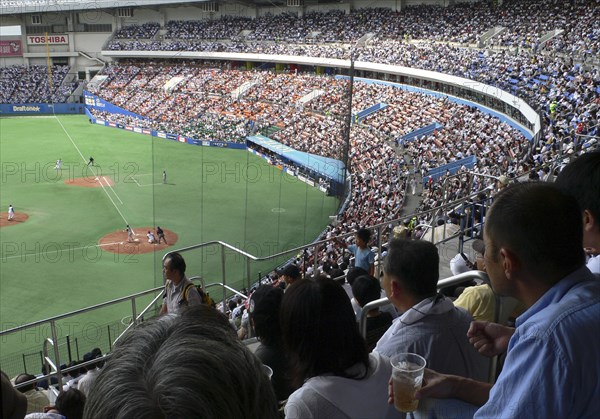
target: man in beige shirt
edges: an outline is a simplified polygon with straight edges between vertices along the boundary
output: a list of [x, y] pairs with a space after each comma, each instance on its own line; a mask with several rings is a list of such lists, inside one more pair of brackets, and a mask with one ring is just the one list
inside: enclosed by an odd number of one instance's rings
[[183, 307], [187, 306], [200, 305], [202, 300], [195, 286], [185, 275], [186, 265], [182, 255], [176, 252], [172, 252], [167, 255], [163, 262], [163, 274], [166, 281], [164, 299], [163, 305], [159, 314], [176, 313]]

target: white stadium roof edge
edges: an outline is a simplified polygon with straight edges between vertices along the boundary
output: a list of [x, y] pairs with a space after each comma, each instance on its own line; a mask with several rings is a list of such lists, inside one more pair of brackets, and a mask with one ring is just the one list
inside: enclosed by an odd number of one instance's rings
[[0, 0], [0, 14], [13, 14], [38, 13], [84, 10], [110, 8], [120, 8], [146, 6], [173, 5], [191, 3], [198, 3], [214, 1], [215, 0], [131, 0], [133, 1], [99, 0], [88, 1], [80, 0]]

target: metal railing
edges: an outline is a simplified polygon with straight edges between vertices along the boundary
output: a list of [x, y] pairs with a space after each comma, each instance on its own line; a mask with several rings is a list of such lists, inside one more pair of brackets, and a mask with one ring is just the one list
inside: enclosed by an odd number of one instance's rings
[[[136, 299], [154, 293], [159, 292], [159, 297], [162, 296], [163, 286], [137, 293], [85, 308], [73, 311], [49, 318], [23, 325], [11, 328], [0, 332], [0, 340], [15, 333], [22, 332], [35, 327], [49, 325], [50, 329], [50, 337], [45, 338], [43, 344], [43, 361], [46, 366], [52, 368], [45, 370], [49, 373], [37, 378], [33, 382], [41, 381], [48, 377], [56, 376], [59, 383], [62, 382], [63, 372], [67, 372], [81, 367], [81, 364], [76, 367], [69, 369], [60, 368], [62, 364], [58, 346], [59, 339], [57, 331], [57, 323], [62, 320], [85, 313], [95, 311], [99, 309], [129, 301], [131, 305], [132, 318], [137, 318], [137, 312]], [[53, 360], [50, 356], [50, 350], [53, 354]]]
[[[42, 325], [49, 325], [51, 333], [44, 345], [43, 361], [53, 369], [48, 375], [55, 375], [61, 380], [63, 371], [61, 367], [60, 355], [57, 344], [58, 338], [56, 327], [58, 321], [80, 314], [94, 311], [101, 308], [129, 301], [131, 305], [131, 321], [127, 326], [126, 330], [138, 323], [154, 308], [163, 294], [164, 287], [160, 286], [140, 293], [134, 294], [89, 307], [2, 331], [0, 335], [0, 339], [11, 334]], [[343, 239], [354, 234], [352, 231], [339, 236], [324, 240], [320, 240], [264, 257], [258, 257], [222, 241], [213, 241], [174, 250], [184, 254], [195, 250], [217, 245], [220, 249], [221, 275], [221, 280], [205, 285], [201, 277], [191, 277], [191, 279], [200, 279], [205, 287], [220, 287], [222, 291], [221, 301], [224, 310], [226, 306], [228, 295], [239, 295], [246, 298], [228, 283], [227, 266], [227, 250], [236, 257], [241, 256], [245, 258], [245, 284], [249, 290], [252, 286], [252, 263], [274, 261], [290, 254], [296, 254], [312, 248], [315, 272], [318, 272], [319, 252], [328, 242]], [[476, 194], [467, 197], [447, 205], [372, 226], [370, 230], [376, 232], [377, 252], [380, 260], [388, 238], [392, 237], [392, 229], [396, 226], [409, 220], [415, 215], [419, 218], [427, 218], [437, 213], [442, 213], [466, 202]], [[147, 306], [139, 314], [136, 304], [136, 299], [153, 293], [157, 294]], [[463, 232], [459, 231], [446, 235], [446, 230], [434, 244], [438, 245], [454, 238], [460, 237]], [[376, 275], [379, 275], [380, 263], [376, 268]], [[53, 352], [53, 359], [50, 358], [50, 352]], [[114, 340], [116, 341], [120, 338], [121, 334]]]
[[[243, 285], [249, 289], [252, 287], [252, 263], [265, 262], [279, 259], [286, 255], [302, 253], [305, 250], [312, 250], [311, 255], [318, 255], [320, 249], [327, 244], [354, 235], [354, 231], [343, 234], [329, 239], [320, 240], [267, 256], [261, 257], [255, 256], [243, 250], [222, 241], [212, 241], [203, 243], [174, 250], [184, 255], [189, 252], [216, 245], [220, 247], [221, 269], [221, 279], [220, 283], [223, 288], [223, 305], [226, 305], [226, 297], [225, 288], [228, 287], [227, 267], [227, 255], [225, 250], [233, 251], [235, 255], [246, 257], [246, 283]], [[382, 249], [387, 241], [385, 237], [391, 237], [391, 229], [395, 226], [411, 219], [414, 215], [412, 214], [399, 219], [382, 223], [369, 227], [368, 229], [376, 232], [378, 255], [381, 260]], [[439, 244], [460, 236], [460, 231], [451, 234], [449, 229], [447, 235], [445, 230], [441, 237], [435, 244]], [[437, 213], [441, 207], [438, 207], [426, 212], [416, 213], [417, 217], [427, 217], [427, 215]], [[450, 209], [466, 201], [473, 196], [469, 196], [444, 207]], [[314, 267], [314, 271], [317, 272], [318, 257], [313, 257]]]

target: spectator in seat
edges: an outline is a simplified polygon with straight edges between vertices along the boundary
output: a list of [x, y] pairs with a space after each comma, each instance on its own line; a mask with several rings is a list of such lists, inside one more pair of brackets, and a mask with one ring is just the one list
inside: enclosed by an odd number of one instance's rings
[[487, 379], [489, 364], [488, 360], [477, 352], [469, 343], [466, 334], [473, 317], [463, 309], [454, 306], [451, 300], [436, 291], [439, 278], [439, 257], [437, 249], [430, 241], [394, 239], [389, 243], [389, 251], [384, 263], [383, 287], [392, 304], [403, 314], [397, 319], [377, 343], [374, 351], [389, 357], [402, 352], [411, 352], [423, 356], [427, 361], [428, 367], [450, 373], [481, 380]]
[[[50, 404], [48, 397], [44, 393], [43, 391], [38, 391], [35, 383], [18, 388], [18, 389], [27, 399], [27, 414], [37, 412], [43, 412], [45, 407]], [[17, 376], [14, 381], [15, 385], [21, 384], [31, 380], [35, 380], [35, 376], [31, 374], [24, 373]]]
[[278, 419], [277, 401], [268, 377], [264, 372], [262, 364], [237, 337], [226, 317], [216, 310], [205, 305], [186, 307], [176, 316], [164, 316], [152, 319], [133, 328], [118, 341], [110, 358], [95, 382], [85, 407], [84, 418], [97, 419], [130, 418], [134, 419], [157, 418], [205, 418], [210, 419], [233, 418], [255, 418]]
[[[86, 366], [87, 372], [79, 381], [78, 388], [84, 395], [88, 396], [89, 394], [90, 388], [95, 380], [99, 374], [105, 362], [101, 360], [97, 362]], [[102, 354], [100, 348], [94, 348], [91, 352], [84, 355], [84, 362], [93, 360], [98, 358], [102, 358]]]
[[86, 401], [86, 397], [82, 392], [77, 389], [70, 389], [67, 391], [62, 393], [57, 397], [54, 408], [50, 410], [50, 412], [59, 413], [67, 419], [82, 419], [83, 417], [84, 408]]
[[301, 278], [301, 272], [297, 265], [293, 264], [289, 264], [280, 271], [279, 275], [286, 285], [286, 287], [290, 285]]
[[291, 394], [285, 407], [285, 415], [287, 419], [314, 417], [331, 418], [402, 418], [402, 414], [387, 404], [387, 388], [392, 369], [389, 359], [378, 354], [369, 354], [364, 339], [360, 336], [350, 302], [341, 286], [331, 279], [317, 278], [314, 282], [306, 279], [298, 281], [289, 287], [282, 301], [280, 318], [285, 347], [290, 357], [293, 383], [298, 389]]
[[281, 330], [279, 322], [279, 314], [284, 292], [281, 288], [268, 285], [262, 285], [251, 295], [248, 311], [251, 324], [260, 343], [254, 354], [264, 363], [273, 370], [273, 375], [271, 381], [278, 399], [282, 401], [287, 399], [292, 391], [290, 380], [290, 374], [289, 363], [283, 348], [283, 344]]
[[9, 379], [3, 371], [0, 371], [1, 390], [0, 394], [1, 400], [0, 406], [2, 415], [2, 419], [21, 419], [25, 416], [27, 409], [27, 398], [13, 387]]
[[[392, 324], [393, 318], [389, 312], [382, 311], [378, 308], [370, 310], [367, 314], [367, 330], [366, 341], [368, 350], [371, 351], [375, 348], [376, 343]], [[352, 290], [354, 298], [362, 309], [367, 304], [381, 298], [381, 287], [379, 281], [375, 278], [368, 275], [363, 275], [355, 279], [352, 286]]]
[[579, 157], [564, 168], [557, 178], [556, 183], [563, 191], [575, 197], [583, 213], [583, 246], [588, 256], [587, 266], [593, 273], [600, 274], [600, 151], [585, 153]]
[[[463, 308], [473, 316], [474, 320], [491, 321], [495, 321], [496, 297], [488, 281], [479, 285], [466, 287], [454, 302], [455, 306]], [[483, 240], [479, 239], [473, 239], [472, 247], [476, 254], [475, 261], [475, 266], [477, 270], [485, 272], [486, 270], [484, 258], [485, 250], [485, 245]]]
[[474, 322], [469, 329], [469, 336], [474, 347], [488, 357], [507, 352], [504, 367], [494, 385], [456, 376], [426, 372], [424, 386], [417, 394], [417, 398], [435, 397], [460, 399], [481, 407], [475, 414], [475, 418], [536, 417], [542, 418], [595, 417], [600, 410], [600, 384], [596, 375], [589, 372], [600, 370], [600, 340], [596, 338], [600, 327], [600, 281], [585, 266], [585, 256], [582, 248], [583, 230], [581, 211], [575, 199], [552, 184], [536, 182], [509, 187], [497, 196], [487, 216], [484, 232], [486, 268], [495, 292], [503, 296], [512, 296], [525, 304], [528, 309], [516, 320], [516, 329], [487, 322]]
[[[78, 389], [78, 385], [79, 381], [87, 371], [85, 368], [80, 367], [74, 369], [69, 372], [66, 378], [67, 379], [67, 383], [63, 385], [63, 391], [67, 391], [72, 388], [74, 389]], [[68, 368], [72, 368], [77, 366], [77, 365], [81, 364], [81, 361], [73, 361], [68, 364]]]

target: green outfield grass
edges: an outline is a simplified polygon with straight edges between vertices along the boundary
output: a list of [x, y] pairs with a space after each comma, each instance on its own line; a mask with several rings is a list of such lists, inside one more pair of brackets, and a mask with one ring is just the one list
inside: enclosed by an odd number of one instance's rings
[[[194, 146], [91, 124], [85, 116], [60, 116], [48, 118], [0, 118], [0, 159], [2, 166], [0, 189], [0, 209], [5, 212], [10, 204], [31, 217], [25, 223], [0, 229], [0, 330], [82, 308], [162, 285], [161, 259], [164, 252], [125, 256], [104, 252], [97, 246], [99, 238], [112, 231], [124, 229], [127, 222], [134, 228], [159, 225], [177, 233], [180, 238], [174, 249], [214, 240], [222, 240], [258, 256], [265, 256], [312, 241], [328, 222], [328, 217], [336, 212], [338, 201], [286, 174], [246, 151]], [[123, 304], [92, 315], [83, 315], [60, 326], [61, 336], [78, 337], [78, 345], [82, 353], [107, 340], [105, 328], [132, 312], [129, 304]], [[202, 275], [208, 283], [222, 281], [220, 251], [213, 247], [185, 254], [189, 275]], [[7, 360], [22, 351], [39, 351], [49, 329], [39, 329], [1, 340], [0, 360]], [[228, 284], [240, 289], [245, 280], [245, 259], [228, 253], [225, 275]], [[96, 175], [111, 177], [115, 183], [113, 189], [87, 188], [66, 185], [64, 179], [86, 176], [93, 180]], [[273, 262], [252, 265], [252, 278], [273, 268]], [[64, 163], [58, 175], [53, 166], [59, 157]], [[85, 166], [90, 155], [98, 165], [92, 169]], [[162, 170], [167, 170], [167, 184], [162, 183]], [[139, 311], [150, 299], [142, 299], [137, 307]]]

